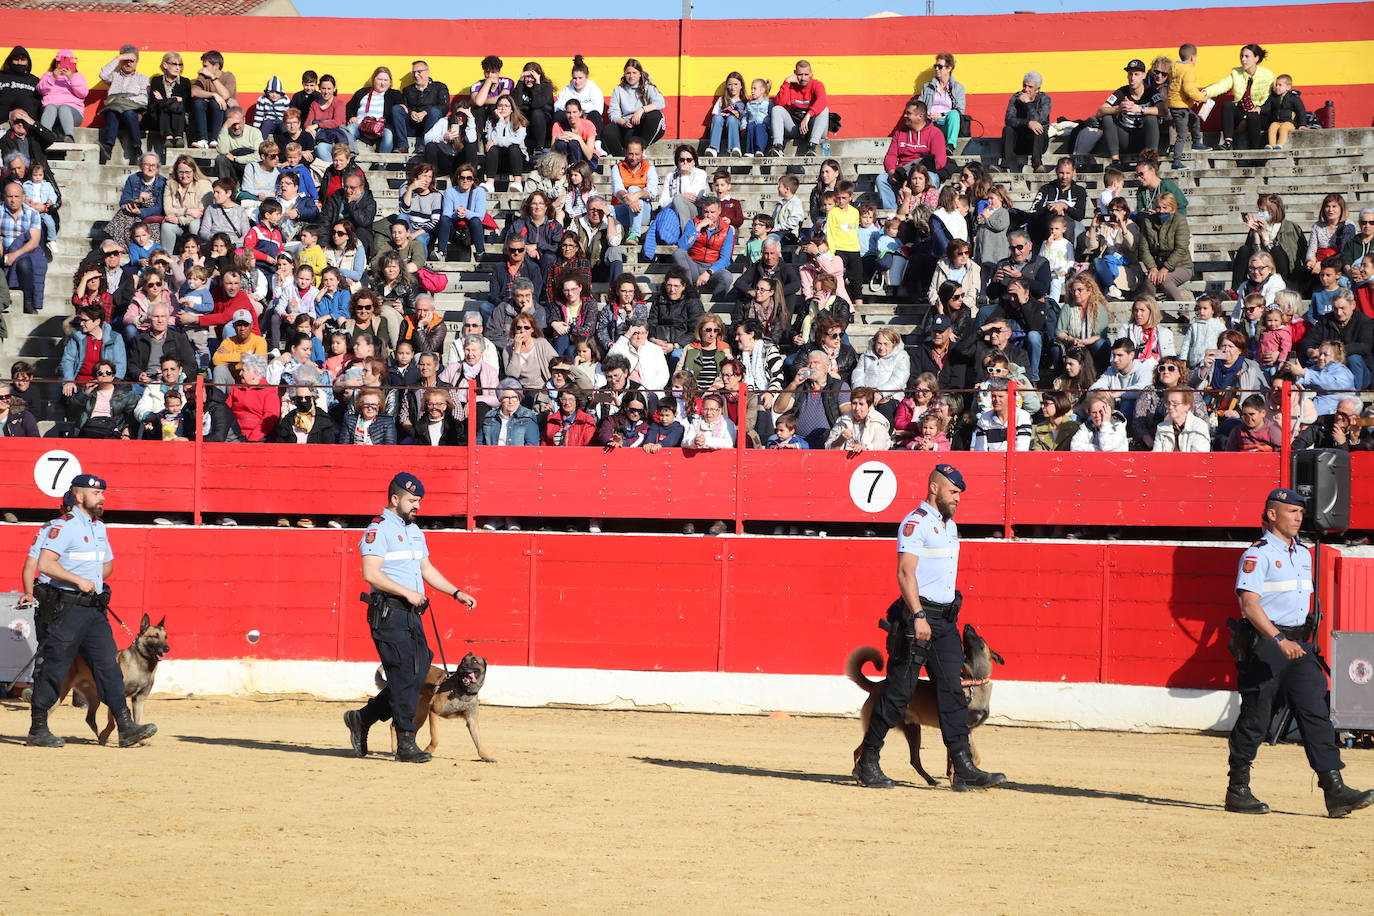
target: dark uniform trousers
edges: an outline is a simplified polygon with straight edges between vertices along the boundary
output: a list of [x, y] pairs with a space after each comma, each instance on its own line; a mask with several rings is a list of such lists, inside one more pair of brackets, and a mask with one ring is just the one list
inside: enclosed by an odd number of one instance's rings
[[935, 687], [941, 732], [946, 747], [955, 750], [967, 747], [969, 742], [968, 707], [969, 700], [962, 687], [963, 648], [957, 621], [932, 618], [928, 620], [932, 634], [924, 666], [911, 656], [893, 660], [890, 652], [885, 687], [874, 707], [869, 729], [863, 744], [880, 749], [889, 730], [902, 721], [907, 706], [915, 693], [921, 666], [926, 668]]
[[1232, 768], [1249, 766], [1253, 761], [1270, 722], [1275, 698], [1282, 693], [1292, 709], [1310, 765], [1315, 772], [1324, 773], [1342, 768], [1335, 732], [1330, 720], [1327, 680], [1310, 643], [1302, 643], [1305, 653], [1300, 659], [1288, 660], [1274, 641], [1260, 637], [1248, 661], [1237, 665], [1241, 708], [1229, 740], [1229, 764]]
[[387, 679], [387, 685], [365, 705], [363, 715], [366, 721], [393, 721], [398, 731], [414, 732], [413, 722], [419, 701], [419, 694], [433, 657], [426, 640], [421, 616], [401, 599], [388, 599], [385, 604], [386, 612], [376, 626], [372, 627], [371, 634]]
[[33, 709], [48, 710], [57, 702], [59, 688], [79, 652], [83, 655], [91, 669], [102, 701], [116, 714], [126, 708], [125, 685], [116, 658], [117, 650], [104, 609], [81, 602], [87, 600], [70, 591], [62, 590], [55, 604], [56, 615], [44, 627], [47, 645], [40, 649], [42, 656], [35, 673], [32, 700]]

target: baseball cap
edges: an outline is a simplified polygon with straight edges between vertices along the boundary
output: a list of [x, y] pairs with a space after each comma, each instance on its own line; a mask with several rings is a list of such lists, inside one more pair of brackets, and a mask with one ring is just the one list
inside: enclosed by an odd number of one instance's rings
[[946, 463], [942, 463], [936, 465], [934, 470], [945, 477], [961, 491], [966, 490], [966, 484], [962, 475], [953, 465]]
[[1306, 499], [1298, 492], [1290, 488], [1276, 488], [1269, 493], [1266, 502], [1276, 502], [1305, 508], [1306, 504]]
[[930, 333], [933, 334], [941, 333], [950, 329], [951, 325], [947, 316], [943, 315], [936, 315], [932, 321], [930, 327]]
[[401, 472], [396, 474], [391, 482], [391, 486], [400, 488], [413, 495], [422, 498], [425, 493], [424, 485], [416, 476], [407, 472]]
[[92, 474], [83, 473], [75, 477], [72, 481], [71, 488], [87, 488], [99, 490], [105, 490], [107, 485], [104, 479]]
[[250, 311], [246, 309], [240, 309], [234, 312], [232, 319], [232, 324], [244, 323], [252, 325], [253, 317]]
[[1141, 59], [1133, 59], [1125, 66], [1124, 70], [1128, 72], [1135, 71], [1146, 72], [1148, 69]]

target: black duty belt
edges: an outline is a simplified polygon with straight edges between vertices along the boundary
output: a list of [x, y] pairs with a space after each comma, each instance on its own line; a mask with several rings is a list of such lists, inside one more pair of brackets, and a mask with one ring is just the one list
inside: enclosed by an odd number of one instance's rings
[[1284, 626], [1275, 624], [1276, 628], [1285, 639], [1300, 642], [1306, 641], [1306, 624], [1294, 626]]
[[108, 596], [100, 592], [89, 594], [54, 586], [54, 590], [57, 594], [56, 600], [62, 603], [90, 607], [98, 607], [102, 608], [108, 606]]
[[921, 607], [928, 618], [941, 619], [950, 619], [957, 611], [957, 602], [939, 603], [923, 597], [920, 600]]

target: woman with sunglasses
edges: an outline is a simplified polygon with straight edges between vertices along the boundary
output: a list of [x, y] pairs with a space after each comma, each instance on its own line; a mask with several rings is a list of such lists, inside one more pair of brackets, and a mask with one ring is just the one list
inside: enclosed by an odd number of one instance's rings
[[130, 386], [116, 386], [117, 367], [111, 360], [101, 359], [93, 367], [91, 380], [85, 383], [82, 389], [69, 400], [67, 408], [74, 436], [82, 438], [130, 438], [130, 430], [136, 425], [135, 410], [138, 400]]
[[[1166, 392], [1172, 388], [1189, 387], [1189, 375], [1186, 363], [1176, 356], [1167, 356], [1156, 365], [1152, 374], [1152, 386], [1142, 391], [1137, 399], [1131, 423], [1131, 433], [1136, 450], [1152, 451], [1156, 430], [1167, 414]], [[1193, 390], [1191, 413], [1204, 421], [1208, 420], [1207, 409], [1201, 393]]]
[[721, 319], [712, 314], [706, 314], [697, 321], [695, 329], [695, 340], [684, 348], [679, 368], [693, 374], [699, 389], [706, 390], [713, 388], [720, 374], [722, 364], [732, 356]]
[[637, 393], [632, 393], [625, 396], [618, 411], [602, 420], [598, 426], [592, 444], [612, 449], [624, 447], [633, 448], [641, 447], [649, 430], [648, 402], [644, 395]]
[[148, 319], [153, 305], [165, 305], [171, 313], [176, 311], [176, 304], [168, 289], [164, 275], [160, 271], [150, 268], [144, 272], [138, 289], [123, 316], [122, 331], [128, 342], [132, 342], [140, 332], [148, 330]]
[[79, 312], [82, 306], [92, 305], [100, 307], [106, 322], [111, 320], [115, 302], [109, 291], [105, 272], [96, 264], [85, 260], [78, 268], [71, 300], [72, 305]]
[[0, 437], [16, 437], [37, 438], [39, 434], [37, 420], [22, 397], [16, 396], [10, 383], [0, 382]]
[[328, 239], [322, 240], [327, 264], [336, 268], [352, 293], [358, 291], [367, 268], [366, 253], [356, 234], [354, 225], [348, 220], [341, 220], [332, 224]]
[[454, 172], [453, 181], [443, 194], [441, 211], [436, 236], [435, 257], [440, 260], [448, 260], [450, 245], [455, 242], [465, 256], [470, 253], [475, 261], [486, 253], [484, 221], [488, 211], [488, 194], [486, 189], [478, 183], [478, 171], [473, 165], [463, 164]]
[[935, 56], [933, 68], [934, 74], [921, 91], [920, 100], [926, 103], [929, 120], [945, 134], [949, 153], [954, 151], [958, 141], [962, 119], [966, 110], [966, 91], [964, 86], [953, 78], [955, 63], [954, 54], [942, 52]]
[[511, 332], [512, 340], [504, 355], [504, 361], [507, 377], [515, 379], [525, 391], [542, 391], [550, 378], [550, 361], [558, 355], [537, 326], [531, 316], [526, 313], [519, 313], [513, 322]]
[[858, 362], [858, 355], [854, 348], [843, 340], [843, 326], [839, 319], [827, 313], [816, 319], [813, 329], [811, 342], [801, 350], [797, 365], [805, 366], [810, 353], [818, 351], [823, 352], [829, 360], [829, 374], [847, 384]]
[[681, 143], [674, 151], [675, 169], [661, 185], [658, 199], [656, 203], [659, 213], [651, 223], [645, 239], [645, 256], [652, 257], [658, 241], [669, 243], [676, 240], [688, 223], [701, 215], [698, 201], [708, 194], [709, 177], [704, 170], [697, 168], [697, 157], [694, 147]]
[[544, 423], [542, 445], [557, 447], [581, 447], [591, 443], [597, 429], [596, 421], [584, 409], [584, 396], [575, 389], [563, 388], [558, 392], [555, 410], [550, 411]]
[[383, 359], [389, 358], [394, 339], [390, 335], [390, 329], [380, 316], [381, 301], [377, 294], [370, 289], [362, 288], [352, 295], [349, 305], [351, 318], [343, 323], [343, 328], [355, 341], [361, 335], [368, 335], [374, 339], [378, 355]]
[[1142, 274], [1137, 258], [1139, 231], [1130, 217], [1130, 204], [1123, 198], [1117, 197], [1109, 203], [1107, 216], [1095, 212], [1090, 228], [1081, 235], [1078, 244], [1078, 261], [1090, 263], [1101, 290], [1108, 298], [1121, 301], [1140, 281]]

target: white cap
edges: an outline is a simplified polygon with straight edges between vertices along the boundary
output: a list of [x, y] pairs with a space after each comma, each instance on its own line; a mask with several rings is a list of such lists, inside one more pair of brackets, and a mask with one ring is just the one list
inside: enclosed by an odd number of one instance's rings
[[250, 311], [246, 309], [239, 309], [233, 313], [232, 322], [234, 324], [241, 322], [247, 323], [251, 325], [253, 322], [253, 317]]

